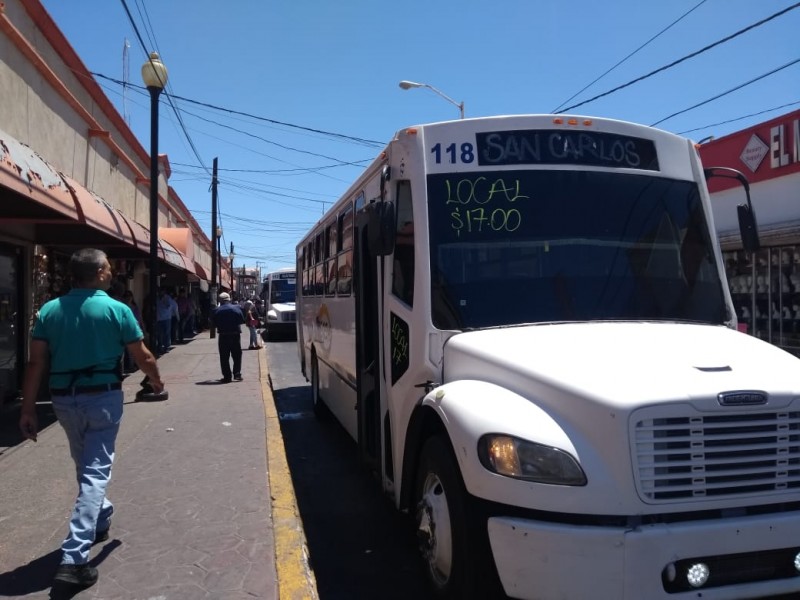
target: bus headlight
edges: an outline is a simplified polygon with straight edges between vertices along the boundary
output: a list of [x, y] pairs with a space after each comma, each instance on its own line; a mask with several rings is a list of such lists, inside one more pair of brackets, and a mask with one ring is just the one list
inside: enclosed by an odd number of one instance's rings
[[550, 484], [576, 486], [581, 486], [587, 483], [585, 474], [573, 456], [562, 450], [502, 434], [488, 434], [481, 437], [478, 443], [478, 452], [480, 460], [484, 467], [495, 473], [514, 478]]

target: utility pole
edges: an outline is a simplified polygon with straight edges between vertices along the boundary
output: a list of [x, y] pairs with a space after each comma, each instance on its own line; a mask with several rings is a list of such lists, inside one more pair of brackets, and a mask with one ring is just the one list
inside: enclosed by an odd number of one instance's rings
[[[212, 248], [211, 285], [208, 302], [208, 315], [210, 316], [217, 297], [217, 277], [218, 253], [217, 216], [217, 185], [218, 159], [216, 156], [213, 160], [212, 183], [211, 187], [212, 191], [212, 222], [211, 226]], [[210, 338], [216, 338], [216, 329], [212, 321], [210, 325]]]
[[230, 243], [229, 266], [231, 274], [230, 283], [231, 288], [231, 292], [233, 295], [234, 283], [234, 270], [233, 266], [234, 252], [234, 245], [232, 241]]

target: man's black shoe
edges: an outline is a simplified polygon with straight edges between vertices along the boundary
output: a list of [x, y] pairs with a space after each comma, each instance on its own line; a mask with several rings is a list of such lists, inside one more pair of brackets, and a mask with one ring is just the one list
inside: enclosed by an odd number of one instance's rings
[[229, 378], [223, 378], [216, 381], [219, 383], [230, 383], [232, 380]]
[[240, 374], [235, 374], [234, 376], [234, 380], [238, 381], [242, 381], [243, 379], [242, 375]]
[[86, 564], [77, 565], [67, 564], [61, 564], [57, 570], [54, 579], [55, 581], [85, 588], [94, 585], [98, 579], [98, 572], [96, 568]]
[[95, 537], [93, 543], [96, 544], [104, 542], [109, 539], [109, 531], [110, 527], [106, 529], [101, 531], [96, 531]]

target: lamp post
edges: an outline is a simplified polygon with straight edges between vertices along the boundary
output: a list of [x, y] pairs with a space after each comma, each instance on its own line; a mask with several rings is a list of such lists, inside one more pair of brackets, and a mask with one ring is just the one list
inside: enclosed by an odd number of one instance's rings
[[[222, 228], [216, 225], [216, 212], [212, 212], [212, 227], [214, 231], [214, 239], [212, 242], [212, 281], [209, 296], [209, 316], [217, 305], [217, 300], [219, 291], [217, 285], [217, 274], [219, 270], [219, 280], [221, 288], [221, 273], [219, 261], [219, 246], [222, 233]], [[210, 338], [213, 339], [216, 337], [216, 325], [210, 320]], [[216, 194], [213, 199], [216, 200]], [[216, 207], [216, 201], [213, 206]]]
[[235, 258], [234, 249], [234, 245], [232, 241], [230, 244], [229, 263], [231, 276], [230, 274], [230, 284], [232, 296], [234, 290], [233, 285], [234, 271], [233, 266], [234, 256]]
[[404, 80], [399, 83], [399, 88], [406, 90], [414, 88], [427, 88], [454, 105], [460, 110], [460, 118], [464, 120], [464, 102], [457, 102], [436, 88], [426, 83], [420, 83]]
[[158, 249], [158, 224], [159, 202], [158, 179], [158, 106], [159, 96], [166, 84], [168, 74], [165, 65], [160, 61], [158, 53], [152, 51], [148, 60], [142, 65], [142, 78], [150, 94], [151, 100], [151, 141], [150, 164], [150, 202], [149, 206], [150, 218], [150, 266], [149, 271], [150, 305], [149, 310], [150, 348], [154, 353], [157, 348], [157, 327]]

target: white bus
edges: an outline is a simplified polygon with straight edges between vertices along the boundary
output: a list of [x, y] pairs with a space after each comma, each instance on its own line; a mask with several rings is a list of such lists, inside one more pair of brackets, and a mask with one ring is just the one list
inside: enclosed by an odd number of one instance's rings
[[741, 179], [743, 203], [738, 207], [742, 242], [750, 252], [759, 246], [746, 179], [733, 170], [703, 169], [694, 143], [670, 133], [621, 121], [547, 115], [467, 119], [404, 128], [297, 246], [299, 355], [318, 414], [332, 413], [357, 442], [360, 456], [398, 508], [413, 515], [430, 582], [442, 598], [491, 598], [496, 585], [513, 598], [586, 600], [739, 599], [800, 591], [800, 359], [739, 331], [714, 227], [705, 178], [714, 175]]
[[261, 296], [264, 303], [263, 308], [264, 315], [265, 338], [277, 334], [294, 334], [296, 330], [296, 311], [295, 307], [296, 293], [296, 270], [290, 267], [268, 273], [263, 280]]

